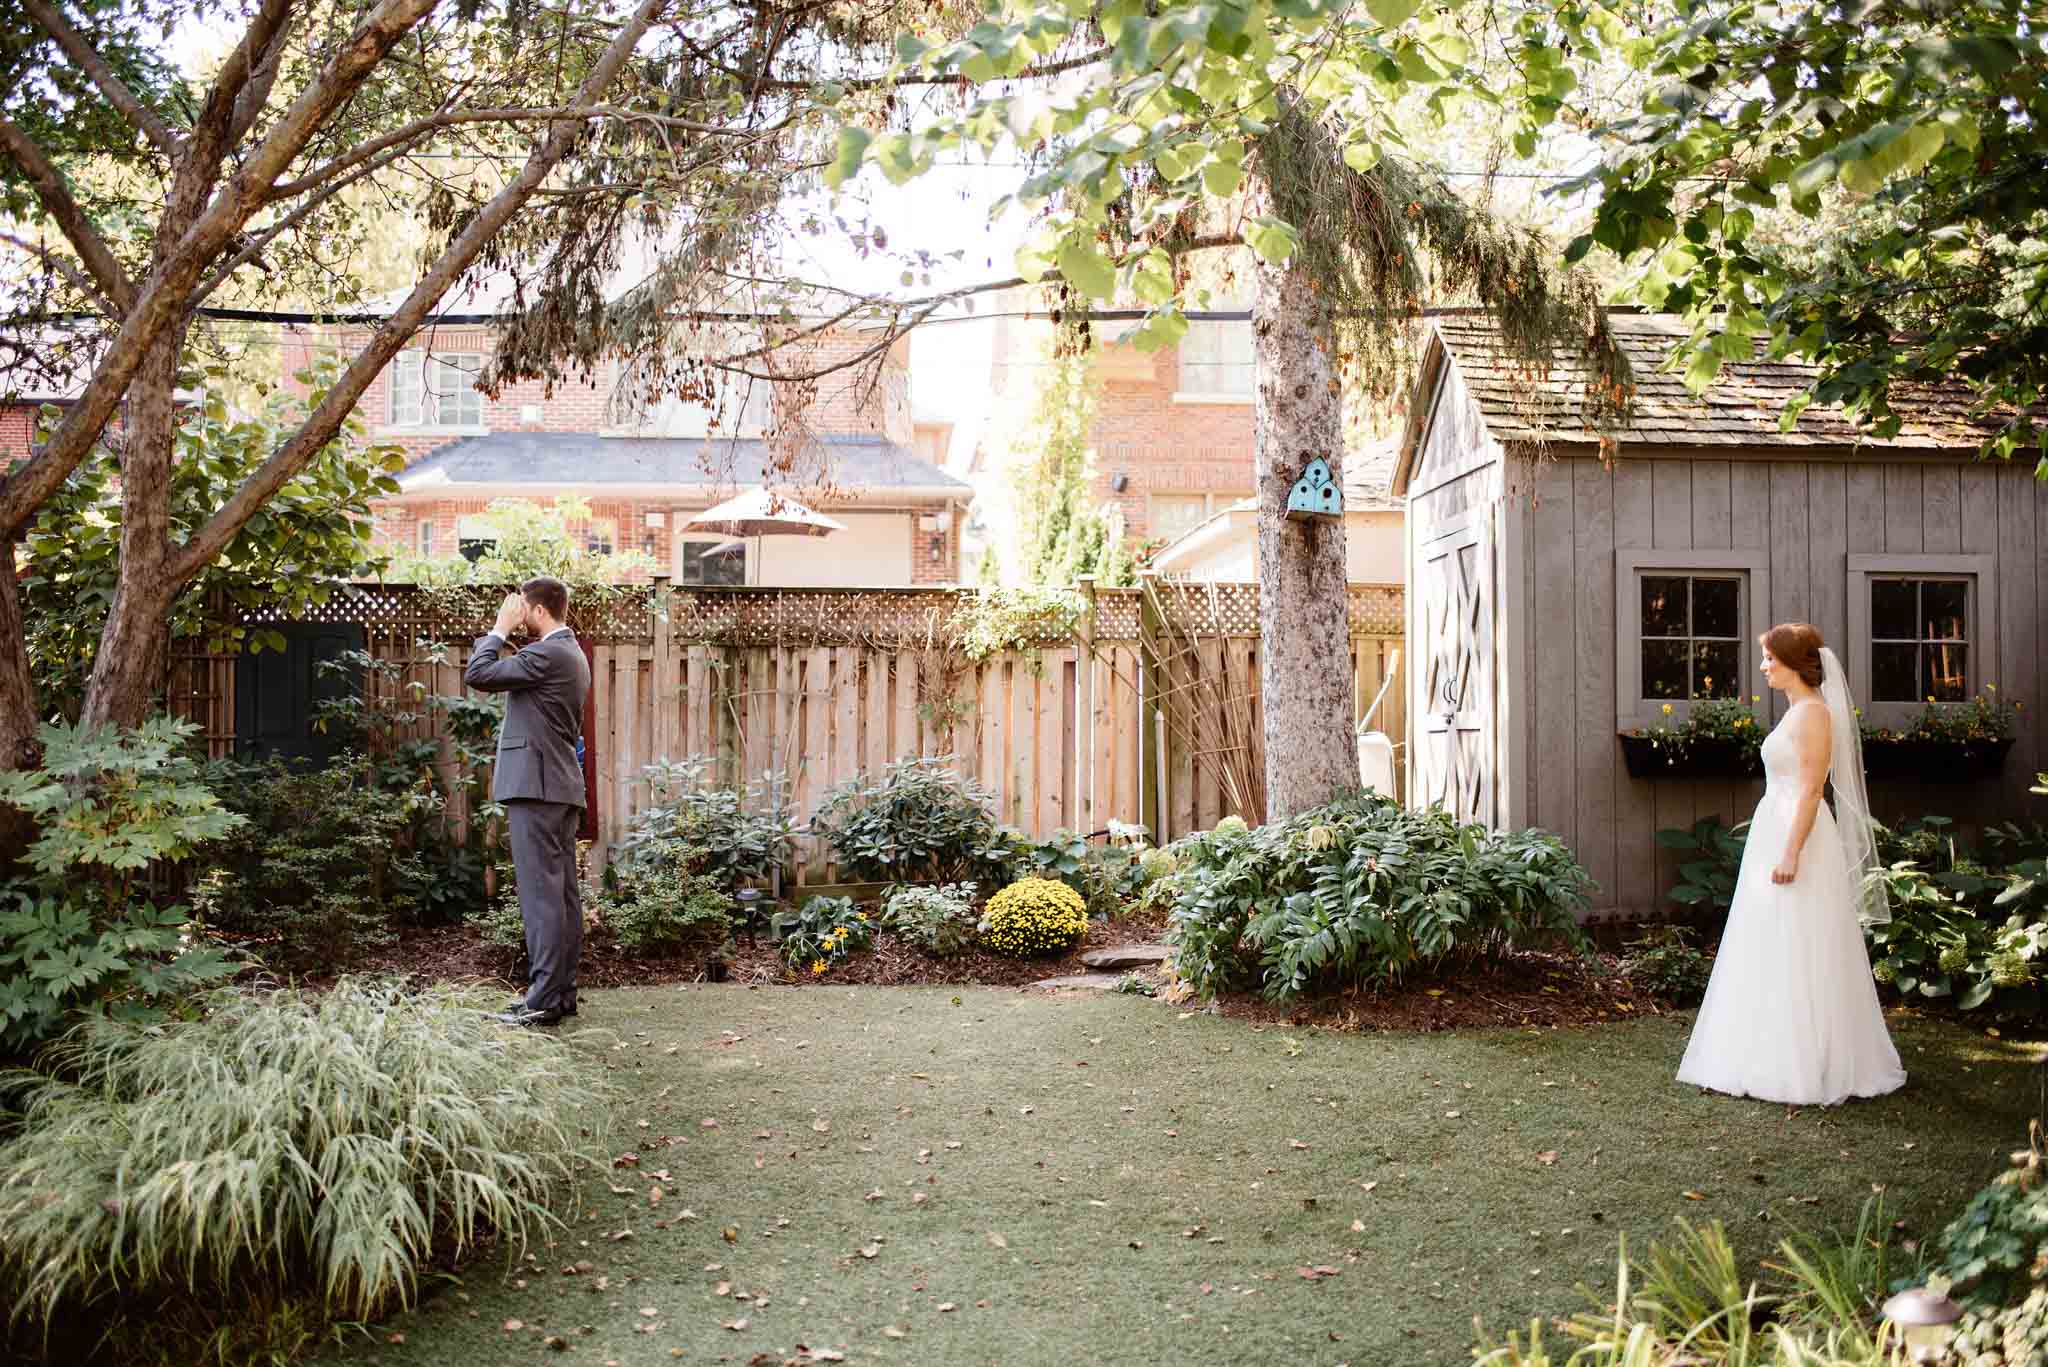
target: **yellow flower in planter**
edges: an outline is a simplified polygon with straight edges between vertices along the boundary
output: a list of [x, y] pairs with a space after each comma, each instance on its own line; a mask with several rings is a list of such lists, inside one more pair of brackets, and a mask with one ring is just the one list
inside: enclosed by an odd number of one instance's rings
[[1673, 705], [1669, 703], [1664, 703], [1661, 708], [1662, 713], [1667, 716], [1673, 715], [1674, 710]]
[[811, 972], [815, 975], [823, 975], [827, 970], [827, 964], [825, 960], [821, 959], [815, 959], [811, 966]]
[[1002, 890], [989, 902], [982, 924], [982, 937], [991, 948], [1008, 955], [1021, 956], [1067, 949], [1085, 934], [1088, 923], [1087, 909], [1080, 895], [1060, 881], [1027, 877]]

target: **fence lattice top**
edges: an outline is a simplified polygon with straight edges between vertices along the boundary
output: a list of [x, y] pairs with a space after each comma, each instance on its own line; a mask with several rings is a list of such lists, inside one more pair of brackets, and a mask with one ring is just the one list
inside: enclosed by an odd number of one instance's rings
[[[946, 646], [947, 626], [960, 602], [974, 590], [947, 588], [835, 589], [722, 588], [669, 589], [640, 586], [608, 590], [572, 607], [571, 618], [581, 634], [600, 642], [648, 641], [657, 633], [657, 605], [666, 594], [668, 634], [677, 644]], [[411, 585], [345, 584], [324, 603], [287, 618], [272, 611], [248, 615], [249, 624], [309, 623], [358, 625], [373, 633], [441, 642], [470, 639], [487, 631], [499, 591], [472, 590], [458, 596]], [[1189, 634], [1253, 637], [1259, 633], [1259, 589], [1255, 583], [1162, 585], [1155, 601], [1174, 627]], [[1403, 633], [1404, 593], [1399, 585], [1351, 585], [1347, 593], [1350, 630], [1354, 636], [1398, 636]], [[1105, 588], [1094, 593], [1093, 637], [1099, 641], [1137, 641], [1142, 633], [1143, 590]]]

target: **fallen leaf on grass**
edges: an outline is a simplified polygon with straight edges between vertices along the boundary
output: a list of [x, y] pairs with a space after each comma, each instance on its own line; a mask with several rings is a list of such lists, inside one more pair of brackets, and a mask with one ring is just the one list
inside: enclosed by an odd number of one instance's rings
[[1690, 1201], [1703, 1201], [1708, 1198], [1702, 1193], [1694, 1190], [1687, 1190], [1682, 1192], [1683, 1198]]
[[1461, 1111], [1457, 1110], [1452, 1110], [1445, 1112], [1445, 1119], [1457, 1119], [1461, 1117]]
[[613, 1161], [613, 1167], [625, 1168], [637, 1166], [641, 1160], [639, 1154], [632, 1152], [626, 1152], [617, 1156]]
[[745, 1318], [740, 1318], [733, 1321], [724, 1323], [723, 1327], [734, 1332], [744, 1331], [749, 1326], [749, 1320]]
[[860, 1256], [865, 1259], [873, 1259], [878, 1256], [880, 1250], [878, 1245], [870, 1244], [861, 1247], [858, 1251]]
[[1545, 1166], [1555, 1165], [1559, 1157], [1559, 1151], [1552, 1150], [1539, 1152], [1536, 1156], [1539, 1163]]
[[657, 1317], [661, 1312], [655, 1307], [641, 1307], [639, 1313], [642, 1317], [651, 1318]]
[[719, 1127], [720, 1122], [714, 1118], [707, 1118], [700, 1120], [700, 1127], [704, 1129], [714, 1129]]
[[950, 1313], [956, 1310], [956, 1304], [951, 1302], [943, 1302], [938, 1304], [937, 1309], [940, 1313]]
[[1309, 1150], [1311, 1146], [1307, 1143], [1297, 1140], [1290, 1140], [1290, 1148], [1294, 1150]]
[[663, 1198], [663, 1190], [658, 1184], [650, 1188], [648, 1195], [648, 1203], [651, 1205], [658, 1205]]
[[1319, 1265], [1312, 1267], [1305, 1266], [1297, 1268], [1297, 1276], [1312, 1282], [1327, 1278], [1332, 1278], [1342, 1275], [1340, 1269]]
[[1007, 1239], [1001, 1234], [996, 1232], [990, 1232], [987, 1236], [987, 1241], [990, 1246], [999, 1249], [1008, 1249]]
[[1351, 1231], [1355, 1233], [1361, 1233], [1365, 1231], [1366, 1227], [1362, 1220], [1354, 1219], [1351, 1223]]
[[1369, 1193], [1375, 1190], [1379, 1184], [1377, 1180], [1362, 1182], [1359, 1184], [1362, 1190]]
[[885, 1325], [881, 1331], [884, 1336], [893, 1339], [902, 1339], [907, 1337], [907, 1330], [894, 1325]]
[[737, 1227], [729, 1225], [722, 1228], [721, 1233], [723, 1240], [729, 1244], [735, 1244], [739, 1234]]
[[924, 1205], [929, 1199], [926, 1193], [919, 1192], [912, 1195], [912, 1205]]
[[811, 1128], [814, 1132], [821, 1133], [829, 1133], [830, 1129], [830, 1123], [829, 1118], [821, 1118], [812, 1122]]
[[885, 1194], [882, 1189], [875, 1189], [866, 1194], [863, 1199], [870, 1202], [884, 1199]]
[[842, 1362], [846, 1360], [845, 1353], [825, 1348], [812, 1349], [800, 1344], [796, 1348], [797, 1355], [804, 1360], [823, 1362]]
[[731, 1291], [731, 1287], [729, 1282], [721, 1281], [714, 1286], [713, 1291], [714, 1296], [723, 1297], [730, 1295]]
[[505, 1321], [503, 1327], [506, 1332], [517, 1332], [523, 1330], [524, 1326], [523, 1321], [513, 1318]]

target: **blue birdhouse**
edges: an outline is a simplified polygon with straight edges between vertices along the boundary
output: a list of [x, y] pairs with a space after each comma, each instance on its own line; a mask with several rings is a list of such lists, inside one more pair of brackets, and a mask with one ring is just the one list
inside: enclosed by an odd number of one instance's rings
[[1286, 504], [1286, 515], [1291, 518], [1309, 519], [1341, 517], [1343, 512], [1342, 494], [1325, 460], [1317, 458], [1310, 460], [1292, 487]]

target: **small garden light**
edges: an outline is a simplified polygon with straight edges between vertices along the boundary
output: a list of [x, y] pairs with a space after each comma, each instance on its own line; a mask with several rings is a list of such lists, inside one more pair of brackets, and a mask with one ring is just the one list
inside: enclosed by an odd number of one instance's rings
[[1954, 1324], [1963, 1314], [1962, 1307], [1946, 1296], [1927, 1288], [1917, 1287], [1896, 1294], [1885, 1302], [1881, 1312], [1885, 1321], [1900, 1330], [1908, 1361], [1914, 1363], [1936, 1363], [1945, 1355], [1953, 1333]]

